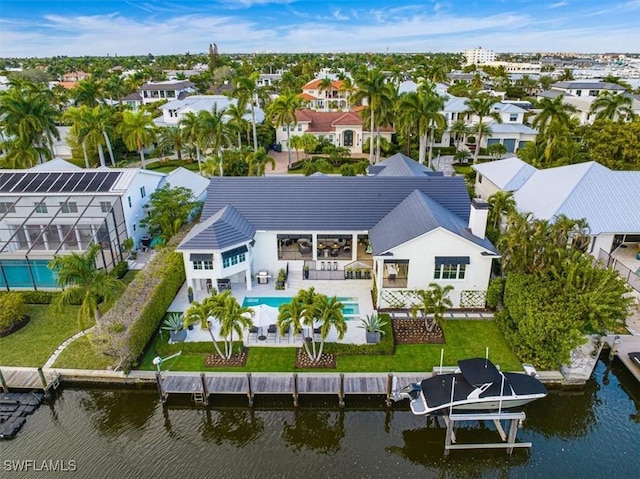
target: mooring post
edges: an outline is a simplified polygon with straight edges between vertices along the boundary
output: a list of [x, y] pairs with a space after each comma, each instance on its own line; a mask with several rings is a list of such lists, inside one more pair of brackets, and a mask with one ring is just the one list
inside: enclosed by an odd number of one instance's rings
[[155, 375], [156, 375], [157, 386], [160, 398], [163, 403], [166, 402], [166, 396], [163, 390], [162, 381], [162, 379], [160, 371], [156, 371]]
[[613, 360], [613, 359], [617, 353], [617, 346], [621, 338], [617, 335], [615, 335], [611, 345], [609, 356], [609, 361]]
[[455, 442], [454, 435], [453, 426], [453, 422], [448, 415], [444, 415], [443, 417], [447, 427], [445, 439], [445, 445], [444, 456], [448, 456], [450, 452], [449, 446], [451, 446], [452, 442]]
[[[511, 445], [515, 444], [516, 436], [519, 423], [519, 419], [511, 419], [510, 421], [510, 425], [508, 437], [508, 444]], [[507, 454], [511, 455], [513, 451], [513, 447], [508, 447], [506, 450]]]
[[208, 393], [205, 374], [203, 371], [200, 375], [203, 391], [204, 398], [203, 403], [206, 407], [208, 404]]
[[4, 377], [1, 370], [0, 371], [0, 383], [5, 394], [9, 392], [9, 390]]
[[393, 392], [393, 374], [389, 372], [387, 382], [386, 400], [386, 404], [389, 408], [391, 405], [391, 399]]
[[339, 380], [339, 390], [338, 394], [339, 398], [339, 405], [340, 407], [344, 407], [345, 403], [344, 398], [344, 373], [340, 373]]
[[45, 397], [49, 397], [48, 387], [47, 382], [42, 369], [40, 366], [38, 369], [37, 367], [38, 374], [40, 378], [43, 388], [45, 396]]
[[294, 406], [297, 407], [298, 405], [298, 373], [293, 373], [293, 392]]
[[252, 375], [249, 371], [247, 374], [248, 386], [247, 394], [249, 403], [249, 406], [253, 406], [254, 400], [254, 396], [252, 388]]

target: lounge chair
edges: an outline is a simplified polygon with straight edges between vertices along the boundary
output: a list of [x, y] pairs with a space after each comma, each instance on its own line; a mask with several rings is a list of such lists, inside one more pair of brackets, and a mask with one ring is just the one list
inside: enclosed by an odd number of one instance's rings
[[252, 335], [255, 335], [255, 339], [257, 343], [258, 339], [258, 336], [259, 328], [254, 326], [249, 328], [249, 332], [247, 340], [248, 340], [248, 342]]
[[272, 324], [268, 326], [267, 331], [267, 342], [272, 335], [273, 337], [273, 341], [276, 342], [277, 334], [278, 334], [277, 327], [275, 324]]

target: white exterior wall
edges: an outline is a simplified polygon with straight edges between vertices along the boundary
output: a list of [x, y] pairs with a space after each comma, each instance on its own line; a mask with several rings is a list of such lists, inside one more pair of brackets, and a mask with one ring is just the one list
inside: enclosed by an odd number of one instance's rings
[[[393, 257], [375, 257], [380, 266], [384, 260], [403, 259], [410, 259], [408, 272], [407, 287], [401, 289], [428, 289], [429, 283], [436, 282], [443, 286], [450, 285], [455, 288], [449, 295], [454, 308], [460, 307], [460, 296], [462, 291], [486, 291], [490, 278], [492, 258], [480, 255], [485, 249], [470, 242], [442, 228], [438, 228], [391, 250]], [[466, 269], [465, 280], [434, 280], [435, 256], [470, 256], [470, 263]], [[380, 298], [382, 290], [394, 288], [381, 288], [383, 268], [379, 266], [377, 282], [379, 292], [378, 307], [388, 307]]]
[[497, 192], [502, 190], [493, 183], [485, 177], [479, 173], [476, 173], [475, 192], [476, 195], [486, 200], [491, 196]]
[[[154, 192], [157, 188], [164, 175], [143, 170], [139, 170], [126, 192], [122, 197], [123, 208], [128, 236], [134, 238], [134, 248], [139, 248], [141, 237], [147, 234], [147, 229], [140, 227], [139, 223], [146, 215], [144, 208], [148, 202], [150, 194]], [[146, 196], [143, 198], [140, 190], [144, 185]], [[131, 206], [129, 206], [128, 198], [131, 198]], [[134, 232], [134, 223], [136, 227]]]
[[592, 243], [589, 248], [589, 250], [593, 256], [597, 258], [597, 257], [601, 248], [603, 250], [607, 253], [610, 253], [613, 245], [614, 238], [615, 234], [607, 234], [603, 233], [596, 236], [592, 238]]

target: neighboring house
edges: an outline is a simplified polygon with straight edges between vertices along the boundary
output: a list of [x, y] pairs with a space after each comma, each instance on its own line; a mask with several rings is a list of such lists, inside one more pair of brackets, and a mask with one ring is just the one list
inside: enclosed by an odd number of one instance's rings
[[600, 250], [610, 253], [623, 243], [640, 243], [640, 210], [637, 205], [640, 189], [640, 171], [613, 171], [596, 162], [589, 162], [539, 170], [514, 158], [492, 162], [472, 166], [477, 171], [476, 192], [485, 197], [486, 192], [496, 187], [503, 191], [513, 191], [518, 210], [522, 212], [531, 212], [535, 217], [552, 221], [558, 215], [563, 214], [572, 219], [586, 219], [591, 237], [589, 252], [597, 257]]
[[88, 73], [81, 71], [73, 71], [75, 72], [70, 72], [63, 75], [62, 76], [62, 82], [80, 82], [80, 81], [88, 79], [91, 75]]
[[341, 80], [332, 80], [330, 88], [323, 89], [321, 85], [324, 78], [318, 78], [306, 84], [302, 87], [302, 92], [299, 96], [303, 103], [310, 109], [318, 111], [347, 111], [350, 107], [350, 100], [351, 92], [344, 89], [344, 82]]
[[150, 82], [142, 86], [138, 91], [126, 96], [122, 98], [122, 102], [135, 110], [142, 104], [149, 104], [157, 101], [181, 99], [197, 91], [194, 83], [187, 80], [169, 80], [158, 82]]
[[185, 168], [179, 167], [166, 175], [160, 182], [159, 187], [163, 187], [166, 183], [173, 187], [184, 187], [191, 190], [196, 201], [203, 201], [206, 197], [208, 187], [210, 183], [208, 179]]
[[257, 81], [256, 82], [256, 86], [261, 87], [271, 87], [275, 85], [281, 81], [284, 70], [279, 70], [274, 73], [261, 73]]
[[369, 165], [368, 170], [368, 174], [372, 176], [384, 177], [393, 176], [407, 177], [414, 176], [420, 177], [427, 176], [443, 176], [443, 172], [436, 172], [401, 153], [398, 153], [373, 165]]
[[[514, 153], [528, 142], [535, 141], [537, 134], [536, 130], [524, 124], [527, 110], [513, 103], [500, 101], [493, 104], [493, 110], [500, 115], [502, 123], [498, 123], [491, 118], [485, 118], [483, 122], [491, 126], [492, 132], [490, 137], [483, 136], [480, 147], [484, 148], [492, 144], [499, 143], [504, 145], [509, 153]], [[469, 127], [478, 123], [479, 119], [474, 115], [467, 113], [468, 107], [465, 103], [469, 98], [449, 96], [442, 112], [447, 120], [447, 130], [443, 132], [439, 142], [435, 141], [434, 146], [443, 147], [457, 144], [448, 129], [456, 120], [464, 120]], [[468, 136], [476, 136], [472, 134]]]
[[559, 91], [565, 94], [578, 97], [597, 97], [600, 93], [605, 91], [613, 93], [622, 93], [626, 90], [618, 84], [599, 81], [593, 81], [581, 80], [579, 81], [562, 81], [552, 84], [550, 88], [552, 90]]
[[7, 290], [56, 288], [55, 278], [46, 266], [55, 255], [84, 250], [95, 241], [103, 247], [96, 266], [110, 269], [123, 259], [122, 243], [129, 237], [134, 239], [135, 248], [139, 248], [143, 236], [148, 234], [139, 224], [146, 214], [145, 208], [150, 196], [164, 181], [190, 187], [196, 195], [202, 197], [202, 178], [194, 173], [187, 179], [182, 171], [169, 175], [136, 168], [117, 169], [105, 168], [83, 169], [61, 159], [56, 159], [26, 170], [0, 170], [0, 287]]
[[[193, 95], [180, 99], [173, 100], [159, 107], [163, 113], [162, 117], [159, 117], [153, 120], [159, 126], [173, 126], [178, 124], [189, 113], [197, 114], [201, 111], [211, 111], [215, 106], [219, 111], [227, 108], [231, 105], [236, 105], [238, 100], [222, 95]], [[263, 123], [265, 115], [262, 109], [256, 106], [254, 109], [257, 123]], [[252, 118], [249, 106], [243, 118], [250, 122]], [[229, 121], [227, 116], [224, 121]]]
[[286, 177], [271, 176], [258, 178], [224, 177], [212, 178], [200, 223], [190, 231], [177, 249], [184, 257], [187, 285], [200, 292], [226, 283], [250, 290], [264, 271], [274, 280], [281, 268], [302, 279], [304, 268], [312, 279], [330, 279], [349, 282], [349, 278], [375, 278], [375, 301], [379, 308], [398, 306], [417, 289], [425, 289], [431, 281], [454, 286], [451, 296], [454, 307], [483, 307], [493, 259], [498, 254], [485, 235], [488, 206], [477, 201], [471, 204], [463, 177], [425, 176], [388, 176], [340, 177], [334, 176]]
[[[281, 145], [282, 151], [288, 151], [287, 138], [287, 127], [291, 137], [300, 136], [306, 133], [314, 135], [319, 138], [324, 138], [334, 145], [348, 148], [351, 153], [362, 153], [362, 145], [369, 140], [369, 133], [359, 114], [353, 111], [343, 112], [321, 112], [310, 110], [296, 110], [297, 125], [283, 125], [276, 129], [276, 143]], [[381, 127], [380, 136], [391, 142], [392, 127]]]
[[483, 47], [476, 47], [478, 48], [464, 50], [462, 53], [466, 61], [466, 65], [481, 65], [486, 63], [495, 61], [496, 55], [495, 51], [482, 48]]

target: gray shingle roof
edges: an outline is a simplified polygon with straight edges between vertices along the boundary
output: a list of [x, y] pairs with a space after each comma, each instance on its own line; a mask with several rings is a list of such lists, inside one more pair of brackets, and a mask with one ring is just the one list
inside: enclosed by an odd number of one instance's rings
[[395, 247], [435, 229], [441, 227], [463, 237], [468, 240], [495, 253], [495, 249], [487, 239], [475, 237], [468, 229], [468, 223], [419, 190], [415, 190], [377, 223], [369, 232], [369, 237], [373, 250], [373, 255], [379, 255]]
[[433, 171], [409, 157], [401, 153], [398, 153], [382, 161], [369, 169], [369, 173], [378, 176], [442, 176], [442, 173]]
[[458, 216], [466, 223], [469, 217], [470, 201], [463, 177], [387, 177], [367, 176], [345, 177], [305, 177], [270, 176], [266, 177], [216, 177], [211, 180], [201, 218], [207, 219], [227, 205], [232, 205], [256, 230], [310, 231], [340, 231], [369, 230], [416, 189], [422, 191], [432, 199]]
[[551, 85], [552, 88], [573, 89], [583, 89], [602, 90], [606, 90], [621, 91], [626, 89], [619, 85], [614, 83], [595, 81], [561, 81], [555, 83]]
[[184, 239], [179, 246], [178, 250], [193, 249], [223, 249], [252, 239], [255, 233], [255, 228], [232, 206], [225, 206], [213, 215], [194, 227]]

